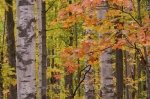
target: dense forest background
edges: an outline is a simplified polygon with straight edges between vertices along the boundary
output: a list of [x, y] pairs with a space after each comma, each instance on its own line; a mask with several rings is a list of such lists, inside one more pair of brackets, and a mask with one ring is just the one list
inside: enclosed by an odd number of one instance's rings
[[150, 0], [0, 0], [0, 99], [150, 99]]

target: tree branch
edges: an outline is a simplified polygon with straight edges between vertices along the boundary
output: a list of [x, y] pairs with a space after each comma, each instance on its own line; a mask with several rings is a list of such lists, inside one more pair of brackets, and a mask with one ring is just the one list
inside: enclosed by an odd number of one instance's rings
[[137, 48], [136, 44], [133, 45], [129, 40], [125, 34], [123, 34], [125, 38], [125, 39], [131, 46], [131, 48], [135, 49], [140, 55], [140, 57], [144, 64], [146, 64], [146, 60], [141, 50], [142, 49]]
[[130, 12], [127, 12], [122, 9], [118, 9], [120, 8], [116, 5], [118, 7], [111, 7], [110, 5], [109, 9], [110, 8], [121, 11], [122, 12], [129, 15], [139, 26], [142, 26], [142, 24], [136, 19], [134, 17]]
[[54, 0], [50, 6], [49, 4], [49, 6], [45, 12], [46, 13], [51, 9], [56, 1], [57, 0]]
[[85, 72], [83, 77], [81, 81], [79, 83], [75, 89], [75, 91], [73, 93], [72, 98], [74, 99], [75, 96], [77, 91], [82, 83], [85, 79], [86, 75], [91, 69], [91, 65], [88, 65], [79, 72], [81, 73], [83, 71], [88, 67], [90, 68]]

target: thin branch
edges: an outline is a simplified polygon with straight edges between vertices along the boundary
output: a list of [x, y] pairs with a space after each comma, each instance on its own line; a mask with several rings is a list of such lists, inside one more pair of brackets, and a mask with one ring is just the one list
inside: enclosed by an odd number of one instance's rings
[[91, 69], [91, 65], [87, 65], [85, 68], [80, 71], [81, 72], [87, 68], [88, 66], [89, 68], [85, 73], [82, 79], [79, 83], [74, 92], [73, 93], [72, 98], [74, 98], [74, 96], [75, 96], [77, 91], [82, 83], [85, 79], [86, 75]]
[[134, 17], [130, 12], [127, 12], [122, 9], [120, 9], [116, 7], [108, 7], [110, 8], [122, 11], [124, 13], [129, 15], [141, 28], [142, 24], [140, 24], [140, 22], [136, 19]]
[[81, 70], [80, 69], [80, 73], [84, 71], [87, 67], [90, 67], [88, 65], [85, 67]]
[[125, 39], [132, 47], [131, 48], [135, 49], [140, 55], [142, 57], [140, 57], [142, 61], [146, 64], [146, 60], [141, 50], [142, 49], [137, 48], [136, 44], [134, 42], [134, 45], [130, 42], [126, 35], [124, 34]]
[[45, 31], [50, 31], [58, 29], [65, 29], [60, 27], [59, 27], [57, 28], [48, 29]]
[[49, 6], [45, 12], [46, 13], [52, 8], [56, 1], [57, 0], [54, 0], [50, 6], [49, 4]]

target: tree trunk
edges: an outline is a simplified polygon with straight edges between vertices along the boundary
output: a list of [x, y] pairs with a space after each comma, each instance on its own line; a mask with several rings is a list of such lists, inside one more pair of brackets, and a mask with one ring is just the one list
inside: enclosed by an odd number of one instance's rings
[[[66, 91], [69, 91], [69, 95], [65, 98], [67, 99], [71, 99], [71, 98], [73, 95], [73, 74], [72, 73], [70, 74], [66, 74], [65, 77], [65, 87]], [[70, 42], [69, 46], [73, 46], [73, 36], [72, 32], [70, 38]]]
[[[143, 70], [142, 65], [138, 56], [137, 56], [137, 60], [136, 58], [137, 64], [137, 74], [139, 80], [141, 78], [141, 74]], [[142, 88], [142, 81], [139, 81], [138, 84], [138, 90], [137, 94], [138, 98], [142, 98], [142, 97], [141, 93], [143, 89]], [[138, 53], [136, 54], [138, 55]]]
[[[122, 99], [123, 97], [123, 53], [122, 49], [116, 49], [116, 79], [117, 93], [117, 99]], [[120, 38], [122, 38], [122, 34], [119, 32], [118, 34], [117, 32], [117, 36], [118, 40]]]
[[[111, 59], [111, 55], [112, 51], [111, 48], [109, 48], [105, 50], [102, 54], [100, 58], [100, 62], [101, 66], [100, 65], [101, 69], [101, 72], [100, 77], [101, 75], [100, 79], [101, 77], [101, 93], [102, 99], [114, 99], [115, 97], [114, 93], [113, 78], [113, 73]], [[108, 5], [107, 1], [103, 1], [101, 5], [101, 6], [98, 7], [98, 18], [103, 19], [105, 18], [105, 13], [106, 13], [108, 9]], [[102, 37], [102, 34], [99, 35]]]
[[[52, 78], [51, 76], [51, 81], [52, 87], [51, 85], [52, 89], [52, 93], [55, 94], [50, 98], [59, 99], [60, 98], [59, 93], [60, 93], [59, 84], [59, 80], [55, 78], [55, 74], [58, 72], [52, 72], [51, 74]], [[53, 56], [55, 55], [55, 51], [53, 47], [52, 50], [52, 55], [53, 59], [52, 57], [51, 68], [54, 69], [52, 68], [56, 67], [55, 58]]]
[[[124, 51], [124, 60], [126, 71], [125, 70], [126, 78], [128, 78], [132, 79], [133, 73], [133, 66], [131, 65], [132, 61], [131, 57], [131, 53], [130, 53], [126, 51]], [[132, 96], [132, 92], [130, 86], [127, 85], [126, 88], [126, 95], [125, 93], [126, 98], [124, 99], [133, 99]]]
[[[87, 69], [86, 67], [85, 73], [86, 72], [88, 73], [85, 75], [84, 85], [85, 87], [85, 99], [95, 99], [96, 98], [95, 95], [94, 82], [94, 71], [93, 70], [89, 65]], [[89, 69], [90, 67], [90, 71]], [[88, 64], [87, 63], [87, 65], [88, 65]], [[87, 71], [88, 71], [89, 72], [87, 72]]]
[[46, 99], [46, 84], [47, 86], [46, 81], [47, 83], [46, 78], [46, 50], [47, 52], [46, 47], [46, 19], [45, 4], [45, 0], [37, 0], [38, 8], [38, 21], [39, 37], [39, 62], [40, 60], [39, 65], [39, 95], [40, 95], [39, 99]]
[[4, 29], [3, 27], [4, 31], [3, 29], [2, 41], [0, 42], [2, 42], [0, 48], [1, 46], [0, 53], [0, 99], [3, 99], [3, 80], [2, 73], [2, 69], [4, 58], [4, 54], [3, 50], [5, 49], [3, 49], [5, 38], [5, 31], [6, 17], [6, 12], [5, 14], [4, 27], [3, 25]]
[[[10, 66], [16, 69], [16, 53], [15, 44], [14, 29], [14, 25], [13, 14], [13, 10], [12, 8], [13, 4], [13, 0], [5, 0], [8, 5], [8, 10], [6, 10], [6, 27], [7, 41], [7, 47], [8, 57], [8, 61]], [[10, 85], [10, 90], [9, 88], [10, 92], [9, 99], [17, 99], [17, 86]], [[16, 77], [14, 74], [13, 78], [16, 79]], [[14, 72], [16, 72], [15, 70]]]
[[[92, 66], [88, 63], [88, 59], [86, 65], [87, 66], [89, 67], [85, 69], [86, 74], [85, 77], [84, 83], [85, 89], [85, 99], [95, 99], [96, 98], [95, 95], [94, 81], [94, 70]], [[86, 35], [89, 34], [91, 35], [92, 31], [93, 30], [87, 29], [86, 31]], [[92, 41], [92, 37], [89, 37], [88, 40], [91, 41]]]
[[3, 99], [3, 82], [2, 71], [3, 59], [3, 49], [1, 49], [0, 54], [0, 99]]
[[36, 99], [36, 95], [35, 78], [35, 34], [34, 27], [35, 23], [34, 10], [34, 4], [35, 4], [34, 0], [17, 0], [17, 26], [18, 32], [16, 48], [16, 55], [17, 59], [16, 61], [17, 79], [17, 92], [18, 92], [17, 96], [18, 98], [16, 99]]

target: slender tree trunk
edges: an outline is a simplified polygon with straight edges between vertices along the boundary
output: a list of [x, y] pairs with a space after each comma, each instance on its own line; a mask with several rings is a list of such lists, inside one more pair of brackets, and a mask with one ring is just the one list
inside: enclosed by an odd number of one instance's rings
[[[58, 72], [52, 72], [51, 74], [52, 78], [51, 76], [51, 81], [52, 87], [51, 85], [52, 89], [52, 93], [55, 94], [50, 98], [59, 99], [60, 98], [59, 93], [60, 93], [59, 84], [59, 80], [54, 77], [54, 75]], [[52, 57], [51, 68], [54, 69], [52, 68], [56, 67], [55, 58], [53, 56], [55, 55], [55, 51], [53, 47], [52, 51], [52, 55], [53, 59]]]
[[[146, 79], [147, 83], [146, 81], [147, 89], [147, 99], [150, 99], [150, 68], [148, 58], [148, 53], [147, 55], [148, 51], [147, 53], [147, 47], [144, 46], [143, 48], [144, 50], [144, 56], [145, 60], [144, 61], [146, 62], [142, 62], [143, 64], [146, 68], [146, 77], [147, 77]], [[139, 20], [141, 27], [142, 25], [141, 12], [141, 0], [137, 0], [137, 10], [138, 22]], [[150, 1], [148, 0], [148, 3], [147, 7], [149, 8]], [[148, 10], [149, 10], [149, 9], [148, 8]], [[146, 33], [145, 34], [146, 36]]]
[[150, 99], [150, 67], [148, 63], [148, 58], [147, 51], [146, 47], [144, 47], [144, 51], [145, 61], [147, 63], [143, 64], [146, 66], [146, 73], [147, 79], [146, 77], [147, 83], [147, 99]]
[[2, 71], [3, 59], [3, 50], [1, 50], [0, 53], [0, 99], [3, 99], [3, 82]]
[[[92, 66], [87, 62], [86, 65], [87, 66], [89, 67], [85, 69], [85, 73], [86, 71], [87, 73], [85, 76], [84, 84], [85, 88], [85, 99], [95, 99], [96, 98], [95, 95], [94, 81], [94, 70]], [[86, 34], [91, 34], [92, 32], [92, 30], [88, 29], [86, 30]], [[91, 41], [92, 41], [92, 37], [89, 37], [88, 40]]]
[[17, 40], [16, 51], [17, 49], [16, 55], [17, 59], [16, 61], [17, 79], [17, 99], [36, 99], [36, 95], [35, 78], [35, 34], [34, 27], [35, 23], [34, 10], [34, 4], [35, 4], [34, 0], [17, 0], [17, 25], [18, 33]]
[[[14, 25], [13, 14], [13, 10], [12, 8], [13, 4], [13, 0], [5, 0], [8, 5], [8, 10], [6, 10], [6, 27], [7, 41], [7, 47], [8, 57], [8, 61], [10, 66], [16, 69], [16, 53], [15, 44], [14, 29]], [[17, 86], [10, 85], [10, 90], [9, 88], [10, 92], [9, 99], [17, 99]], [[16, 79], [16, 77], [14, 74], [13, 78]], [[14, 72], [16, 72], [15, 70]]]
[[3, 32], [2, 39], [1, 43], [2, 41], [0, 48], [1, 46], [0, 53], [0, 99], [3, 99], [3, 80], [2, 69], [4, 57], [3, 49], [5, 38], [5, 31], [6, 17], [6, 12], [5, 14], [5, 18], [3, 28], [4, 26], [3, 30], [4, 28]]
[[[65, 75], [65, 89], [66, 89], [66, 91], [68, 91], [69, 93], [68, 93], [69, 95], [67, 95], [66, 99], [71, 99], [71, 97], [73, 96], [73, 73], [70, 74], [67, 74]], [[69, 46], [73, 46], [73, 33], [71, 33], [71, 36], [70, 36], [70, 43]], [[72, 32], [72, 31], [71, 31]], [[66, 71], [66, 70], [65, 71]]]
[[[46, 65], [48, 69], [50, 66], [50, 56], [49, 58], [50, 54], [50, 50], [51, 49], [47, 48], [47, 62], [46, 60], [47, 64]], [[49, 91], [50, 87], [49, 84], [50, 86], [50, 78], [47, 78], [47, 99], [50, 99]]]
[[0, 99], [3, 99], [3, 81], [2, 72], [3, 60], [4, 59], [3, 56], [3, 47], [0, 51]]
[[[141, 74], [143, 70], [139, 57], [138, 56], [136, 62], [137, 60], [137, 67], [138, 65], [137, 70], [137, 74], [139, 80], [141, 78]], [[138, 91], [137, 93], [138, 95], [137, 94], [138, 98], [143, 98], [141, 96], [142, 86], [142, 82], [140, 80], [138, 83]]]
[[[111, 55], [112, 51], [111, 48], [109, 48], [104, 51], [106, 52], [103, 52], [100, 58], [100, 62], [101, 72], [100, 77], [101, 75], [100, 79], [101, 77], [101, 93], [102, 99], [115, 99], [114, 91], [113, 80], [113, 73], [111, 59]], [[98, 7], [98, 18], [103, 19], [105, 18], [105, 15], [108, 9], [108, 5], [107, 1], [103, 1], [101, 5], [101, 6]], [[102, 37], [102, 34], [99, 35]]]
[[38, 8], [38, 21], [39, 37], [39, 62], [40, 60], [39, 67], [39, 90], [40, 98], [38, 99], [46, 99], [46, 84], [47, 86], [46, 81], [47, 83], [46, 78], [46, 50], [47, 52], [46, 47], [46, 19], [45, 4], [45, 0], [37, 0]]
[[[67, 99], [71, 99], [71, 98], [73, 95], [73, 74], [72, 73], [70, 74], [66, 74], [65, 77], [65, 87], [66, 91], [69, 91], [68, 95], [69, 94], [66, 98]], [[72, 46], [73, 44], [73, 35], [71, 35], [70, 38], [70, 42], [69, 46]]]
[[[89, 71], [88, 72], [85, 77], [84, 83], [85, 89], [85, 99], [95, 99], [96, 98], [95, 95], [94, 82], [94, 72], [92, 68], [89, 70], [90, 66], [89, 67], [85, 69], [85, 72]], [[88, 65], [88, 64], [87, 63], [87, 65]]]
[[[117, 93], [117, 99], [122, 99], [123, 97], [123, 85], [124, 87], [123, 82], [123, 51], [120, 49], [116, 49], [116, 79]], [[118, 33], [117, 34], [117, 38], [122, 38], [122, 34], [120, 32]]]
[[[126, 78], [128, 78], [132, 79], [133, 73], [133, 66], [131, 65], [132, 61], [130, 53], [126, 51], [124, 51], [124, 60], [126, 71], [125, 72], [126, 74]], [[126, 95], [125, 93], [126, 99], [133, 99], [132, 96], [132, 92], [130, 86], [127, 85], [126, 88]]]

